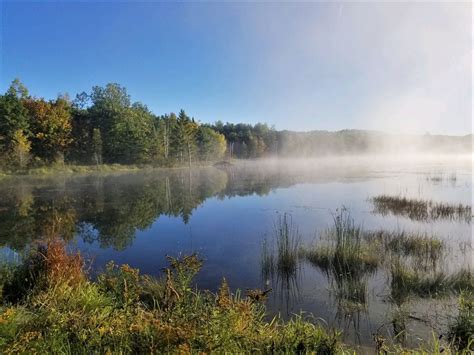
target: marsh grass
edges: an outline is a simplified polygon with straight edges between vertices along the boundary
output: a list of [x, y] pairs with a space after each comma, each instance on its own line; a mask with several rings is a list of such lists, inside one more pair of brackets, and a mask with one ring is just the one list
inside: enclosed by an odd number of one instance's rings
[[436, 183], [440, 183], [444, 181], [445, 181], [449, 182], [453, 184], [456, 183], [457, 179], [457, 175], [454, 171], [454, 173], [443, 175], [445, 174], [439, 173], [441, 174], [428, 175], [426, 178], [427, 181], [430, 181]]
[[377, 243], [382, 249], [380, 252], [387, 256], [392, 254], [396, 257], [406, 257], [411, 259], [416, 266], [425, 270], [429, 268], [436, 268], [438, 262], [442, 257], [446, 247], [443, 241], [427, 234], [411, 233], [404, 231], [394, 231], [378, 230], [376, 231], [369, 231], [364, 233], [364, 238], [370, 243]]
[[262, 279], [267, 287], [271, 284], [275, 295], [279, 297], [281, 302], [285, 305], [287, 313], [289, 314], [291, 300], [297, 300], [299, 296], [299, 277], [302, 242], [302, 237], [297, 227], [293, 222], [291, 215], [285, 213], [279, 216], [273, 223], [272, 236], [270, 240], [265, 237], [262, 244], [261, 255], [261, 269]]
[[[169, 266], [165, 268], [161, 279], [141, 275], [138, 270], [126, 265], [109, 264], [105, 272], [99, 275], [96, 281], [91, 281], [86, 275], [82, 258], [77, 254], [67, 254], [62, 243], [54, 242], [32, 252], [8, 277], [10, 293], [23, 296], [14, 298], [1, 297], [0, 310], [0, 353], [118, 353], [122, 354], [145, 353], [265, 353], [278, 352], [285, 353], [308, 352], [329, 354], [343, 352], [339, 333], [328, 330], [317, 322], [297, 316], [285, 323], [279, 316], [267, 321], [263, 304], [238, 293], [232, 294], [225, 280], [217, 294], [192, 288], [192, 281], [202, 266], [202, 262], [196, 254], [179, 258], [168, 257]], [[27, 287], [21, 283], [25, 275], [35, 275], [30, 280]]]
[[276, 267], [280, 274], [291, 274], [295, 273], [298, 267], [298, 262], [300, 251], [302, 237], [298, 230], [297, 226], [293, 223], [291, 215], [285, 213], [285, 214], [279, 216], [277, 221], [274, 224], [274, 233], [276, 244], [276, 251], [277, 255], [276, 262]]
[[391, 298], [398, 304], [402, 304], [410, 295], [425, 298], [432, 298], [443, 297], [451, 295], [459, 294], [463, 292], [474, 292], [474, 276], [471, 271], [462, 269], [452, 274], [448, 274], [441, 271], [428, 273], [419, 270], [415, 268], [411, 268], [405, 265], [399, 260], [394, 260], [391, 267]]
[[266, 282], [273, 279], [275, 270], [275, 257], [273, 248], [273, 244], [269, 242], [265, 237], [262, 243], [260, 263], [261, 265], [261, 269], [262, 279]]
[[328, 244], [305, 249], [304, 254], [309, 262], [323, 270], [328, 271], [335, 275], [352, 278], [357, 277], [368, 272], [375, 272], [379, 263], [377, 253], [367, 244], [363, 242], [363, 234], [362, 227], [355, 224], [348, 211], [344, 207], [333, 215], [334, 227], [325, 231], [324, 238], [327, 240]]
[[307, 260], [326, 274], [332, 287], [337, 304], [337, 308], [344, 314], [356, 312], [366, 308], [367, 298], [367, 280], [368, 276], [376, 272], [379, 262], [377, 254], [363, 239], [363, 232], [361, 226], [356, 225], [346, 208], [342, 208], [333, 215], [334, 226], [326, 231], [323, 236], [327, 242], [327, 245], [316, 246], [305, 248], [304, 253]]
[[413, 220], [422, 221], [439, 220], [437, 219], [459, 220], [470, 223], [472, 219], [472, 210], [471, 206], [460, 204], [453, 204], [436, 202], [429, 200], [411, 199], [406, 197], [398, 196], [381, 195], [372, 198], [371, 200], [375, 208], [374, 212], [384, 215], [391, 213], [395, 215], [405, 216]]
[[454, 344], [457, 349], [465, 349], [469, 351], [474, 351], [474, 294], [471, 292], [465, 292], [460, 295], [459, 300], [459, 311], [458, 315], [450, 328], [449, 338]]
[[261, 252], [261, 265], [262, 277], [266, 280], [271, 279], [275, 275], [280, 278], [285, 279], [293, 278], [296, 274], [298, 270], [302, 244], [302, 237], [298, 230], [297, 226], [293, 222], [290, 214], [278, 215], [278, 219], [274, 222], [273, 227], [272, 239], [268, 240], [265, 236], [263, 240]]

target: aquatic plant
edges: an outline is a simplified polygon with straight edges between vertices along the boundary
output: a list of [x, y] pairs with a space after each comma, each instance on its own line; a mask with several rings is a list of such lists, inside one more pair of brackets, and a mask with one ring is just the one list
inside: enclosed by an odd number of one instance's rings
[[441, 240], [427, 234], [412, 233], [404, 231], [394, 231], [379, 230], [364, 232], [364, 238], [370, 243], [378, 243], [382, 248], [381, 252], [393, 254], [396, 257], [407, 257], [411, 259], [416, 266], [424, 269], [435, 268], [438, 261], [441, 257], [445, 248], [445, 243]]
[[436, 183], [440, 183], [444, 181], [448, 181], [452, 183], [456, 183], [457, 179], [457, 175], [454, 171], [453, 173], [444, 175], [442, 173], [434, 175], [431, 175], [431, 174], [426, 177], [426, 180], [429, 181]]
[[298, 274], [300, 266], [302, 238], [298, 230], [297, 226], [293, 223], [291, 215], [285, 213], [281, 215], [274, 221], [272, 233], [272, 239], [269, 240], [265, 237], [262, 244], [261, 257], [261, 270], [262, 278], [267, 288], [270, 284], [276, 296], [280, 298], [285, 307], [288, 315], [290, 310], [290, 300], [296, 300], [299, 296]]
[[390, 213], [407, 217], [414, 220], [424, 221], [442, 219], [453, 219], [462, 220], [468, 223], [470, 223], [472, 219], [472, 209], [470, 205], [443, 203], [427, 200], [413, 199], [400, 196], [380, 195], [372, 198], [371, 200], [375, 207], [374, 212], [384, 215]]
[[450, 328], [449, 338], [454, 344], [458, 350], [474, 351], [474, 293], [462, 293], [459, 298], [459, 310], [458, 315]]
[[274, 225], [274, 233], [276, 244], [276, 267], [279, 272], [283, 274], [291, 274], [295, 273], [298, 266], [298, 261], [302, 239], [298, 229], [293, 222], [291, 215], [285, 213], [285, 214], [279, 216]]
[[457, 294], [465, 291], [474, 292], [474, 274], [469, 270], [462, 269], [452, 274], [448, 274], [441, 271], [429, 273], [423, 272], [416, 269], [407, 267], [398, 258], [392, 262], [391, 269], [391, 298], [398, 304], [402, 303], [411, 295], [424, 298], [427, 297], [433, 297], [433, 298], [446, 296], [452, 294]]
[[322, 236], [327, 243], [324, 245], [318, 245], [304, 248], [304, 255], [309, 262], [326, 273], [335, 297], [338, 313], [345, 314], [350, 314], [365, 309], [367, 298], [367, 276], [375, 272], [379, 264], [377, 254], [363, 239], [363, 232], [361, 226], [356, 225], [347, 209], [342, 208], [333, 215], [334, 226], [326, 231]]
[[273, 278], [275, 269], [275, 258], [274, 254], [273, 245], [269, 242], [267, 238], [264, 238], [261, 249], [261, 255], [260, 262], [262, 279], [267, 283]]
[[290, 215], [286, 214], [279, 215], [273, 226], [273, 239], [269, 241], [266, 237], [263, 240], [261, 252], [261, 266], [262, 276], [265, 281], [271, 280], [275, 275], [280, 279], [290, 279], [295, 276], [299, 267], [299, 261], [301, 253], [301, 242], [302, 238]]
[[363, 232], [361, 226], [356, 225], [346, 208], [342, 208], [333, 215], [334, 226], [326, 231], [323, 237], [328, 241], [327, 245], [318, 246], [307, 248], [304, 251], [307, 261], [325, 271], [344, 277], [358, 277], [368, 272], [372, 272], [376, 270], [379, 263], [377, 255], [369, 245], [363, 243]]

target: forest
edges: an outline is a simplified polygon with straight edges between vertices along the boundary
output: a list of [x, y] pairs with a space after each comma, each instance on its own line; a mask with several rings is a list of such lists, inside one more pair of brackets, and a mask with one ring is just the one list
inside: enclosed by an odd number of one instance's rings
[[286, 157], [290, 156], [311, 157], [319, 156], [395, 152], [409, 148], [414, 151], [472, 152], [472, 135], [463, 136], [434, 136], [427, 134], [420, 136], [397, 135], [373, 131], [356, 130], [295, 132], [291, 131], [279, 131], [265, 123], [247, 124], [224, 123], [218, 119], [214, 124], [202, 123], [182, 110], [156, 116], [144, 103], [132, 101], [125, 87], [115, 83], [109, 83], [104, 87], [94, 86], [90, 93], [82, 92], [71, 99], [68, 94], [60, 95], [55, 99], [48, 100], [30, 95], [27, 88], [19, 79], [15, 79], [5, 93], [0, 96], [0, 169], [22, 169], [62, 163], [83, 165], [116, 164], [150, 164], [156, 166], [183, 166], [201, 162], [216, 161], [226, 158], [254, 158], [274, 156]]
[[104, 87], [94, 86], [90, 93], [79, 93], [73, 101], [66, 95], [60, 95], [54, 100], [48, 100], [31, 96], [26, 87], [16, 78], [5, 94], [0, 97], [0, 153], [3, 157], [2, 162], [9, 166], [22, 168], [28, 166], [46, 165], [58, 162], [86, 164], [119, 163], [123, 164], [138, 163], [153, 163], [162, 165], [189, 164], [197, 160], [221, 159], [226, 149], [225, 137], [209, 127], [201, 125], [182, 110], [177, 114], [155, 115], [141, 102], [132, 102], [125, 88], [112, 82]]

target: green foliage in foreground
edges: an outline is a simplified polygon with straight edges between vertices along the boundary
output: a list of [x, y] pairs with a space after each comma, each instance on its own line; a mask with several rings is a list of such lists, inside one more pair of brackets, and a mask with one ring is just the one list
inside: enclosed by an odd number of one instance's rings
[[[56, 353], [60, 354], [105, 353], [298, 353], [332, 354], [337, 353], [355, 353], [340, 342], [340, 334], [301, 316], [296, 316], [287, 323], [276, 317], [270, 321], [266, 320], [264, 307], [261, 302], [265, 297], [264, 293], [253, 289], [244, 297], [238, 292], [233, 295], [224, 279], [217, 294], [192, 288], [193, 279], [202, 266], [202, 262], [196, 255], [186, 256], [178, 259], [169, 257], [170, 266], [164, 270], [164, 276], [159, 279], [141, 275], [138, 270], [125, 265], [119, 266], [110, 263], [105, 272], [98, 276], [96, 281], [91, 281], [84, 272], [84, 262], [79, 255], [66, 253], [63, 242], [53, 241], [44, 246], [36, 247], [23, 262], [12, 266], [0, 265], [0, 353]], [[378, 353], [406, 353], [435, 354], [468, 353], [473, 344], [473, 324], [472, 299], [465, 294], [462, 299], [458, 316], [452, 325], [448, 345], [434, 335], [431, 344], [414, 350], [406, 350], [377, 335], [374, 346]]]
[[[0, 353], [105, 353], [222, 352], [313, 352], [326, 354], [343, 352], [338, 333], [329, 331], [318, 325], [298, 317], [286, 323], [277, 317], [269, 322], [265, 319], [264, 307], [253, 296], [243, 297], [238, 294], [231, 294], [225, 280], [218, 294], [194, 290], [191, 286], [192, 279], [201, 267], [201, 261], [194, 255], [179, 259], [169, 258], [170, 267], [166, 269], [164, 277], [159, 280], [140, 275], [138, 270], [125, 265], [119, 267], [111, 263], [105, 272], [99, 276], [96, 282], [89, 280], [84, 273], [82, 260], [76, 255], [69, 255], [57, 244], [32, 254], [25, 263], [3, 278], [2, 305], [0, 309]], [[19, 288], [17, 277], [29, 276], [29, 288]]]
[[456, 321], [452, 324], [451, 328], [450, 337], [456, 346], [461, 349], [465, 349], [470, 351], [474, 351], [474, 293], [464, 293], [460, 298], [459, 313]]

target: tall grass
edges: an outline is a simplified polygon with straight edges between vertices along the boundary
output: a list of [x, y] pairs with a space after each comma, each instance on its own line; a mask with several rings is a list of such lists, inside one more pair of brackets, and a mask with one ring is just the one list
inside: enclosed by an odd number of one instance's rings
[[299, 265], [299, 260], [301, 252], [302, 238], [295, 224], [293, 223], [291, 215], [286, 214], [280, 215], [273, 225], [273, 234], [271, 239], [264, 238], [261, 251], [261, 267], [263, 279], [270, 279], [275, 275], [281, 278], [290, 278], [296, 275]]
[[291, 215], [286, 214], [280, 215], [274, 225], [274, 233], [276, 244], [276, 251], [277, 255], [276, 262], [276, 266], [279, 273], [284, 274], [291, 274], [295, 273], [298, 267], [298, 259], [301, 246], [301, 235], [298, 230], [297, 226], [293, 223]]
[[270, 282], [274, 291], [285, 305], [287, 313], [290, 309], [290, 301], [298, 299], [299, 293], [299, 286], [298, 281], [300, 264], [302, 237], [297, 227], [293, 222], [291, 215], [285, 213], [281, 215], [274, 221], [271, 240], [264, 238], [262, 246], [261, 257], [261, 271], [263, 280], [268, 285]]
[[365, 308], [367, 299], [367, 275], [374, 273], [377, 269], [379, 262], [377, 255], [372, 248], [363, 242], [363, 232], [361, 226], [355, 224], [346, 208], [342, 208], [333, 215], [334, 226], [326, 231], [324, 235], [327, 242], [325, 245], [318, 245], [309, 248], [305, 248], [304, 253], [308, 261], [313, 265], [325, 272], [328, 277], [334, 291], [337, 304], [339, 310], [344, 313], [351, 313]]
[[471, 292], [462, 293], [459, 299], [459, 312], [457, 317], [450, 328], [449, 338], [453, 342], [457, 349], [464, 349], [468, 351], [474, 351], [474, 294]]
[[262, 279], [267, 282], [273, 278], [275, 270], [275, 257], [273, 248], [273, 244], [265, 237], [262, 243], [261, 254], [260, 262], [261, 266]]
[[[381, 248], [380, 252], [387, 256], [392, 255], [396, 257], [405, 257], [410, 259], [416, 266], [425, 270], [436, 268], [439, 260], [440, 260], [446, 247], [443, 241], [435, 237], [425, 234], [411, 233], [404, 231], [394, 231], [379, 230], [375, 231], [369, 231], [364, 233], [364, 238], [370, 243], [375, 243], [379, 244]], [[390, 260], [386, 258], [384, 260]]]
[[399, 196], [379, 195], [371, 199], [375, 207], [375, 212], [384, 215], [390, 213], [407, 217], [414, 220], [425, 221], [442, 219], [461, 220], [470, 223], [472, 219], [472, 207], [468, 205], [434, 202], [430, 200], [411, 199], [406, 197]]
[[309, 262], [325, 271], [329, 271], [335, 275], [346, 277], [357, 277], [368, 272], [374, 272], [377, 268], [379, 261], [376, 252], [368, 245], [363, 243], [363, 232], [361, 226], [355, 224], [347, 209], [342, 208], [333, 215], [334, 226], [326, 231], [324, 235], [329, 244], [305, 249], [305, 254], [306, 258]]
[[474, 292], [474, 274], [469, 270], [462, 269], [453, 274], [447, 274], [441, 271], [429, 273], [424, 272], [417, 269], [408, 267], [399, 260], [394, 260], [391, 267], [391, 298], [398, 304], [403, 303], [411, 295], [419, 297], [442, 297], [463, 292]]

